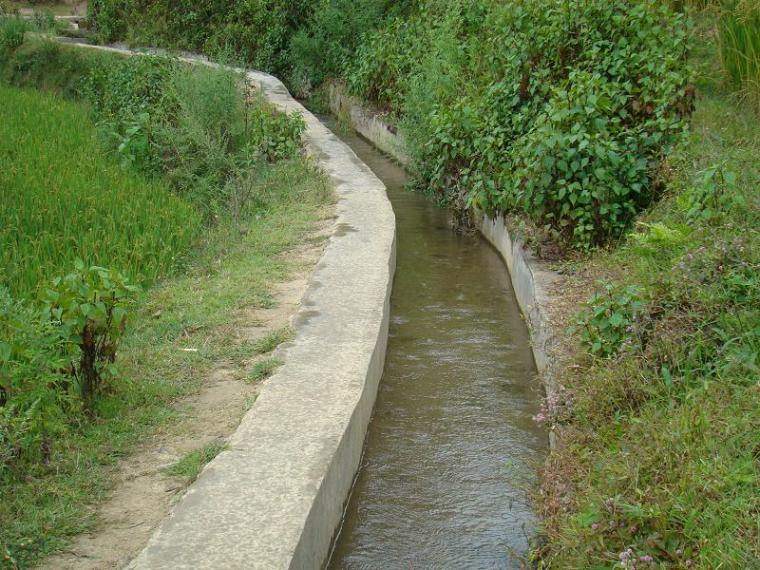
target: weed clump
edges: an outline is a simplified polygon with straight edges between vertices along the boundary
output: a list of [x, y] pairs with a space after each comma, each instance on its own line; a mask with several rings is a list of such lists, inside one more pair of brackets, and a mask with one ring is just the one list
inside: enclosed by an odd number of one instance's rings
[[27, 22], [18, 16], [5, 15], [0, 4], [0, 56], [3, 56], [16, 49], [23, 44], [25, 35], [28, 28]]

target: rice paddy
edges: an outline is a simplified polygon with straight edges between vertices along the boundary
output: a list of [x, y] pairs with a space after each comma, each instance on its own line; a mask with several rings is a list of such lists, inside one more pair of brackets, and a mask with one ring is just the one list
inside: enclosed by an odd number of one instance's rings
[[174, 194], [163, 184], [126, 170], [113, 158], [104, 153], [86, 109], [52, 94], [14, 88], [0, 85], [0, 196], [0, 284], [17, 297], [32, 297], [39, 284], [70, 270], [77, 257], [87, 263], [112, 267], [141, 283], [152, 282], [172, 272], [188, 248], [199, 235], [202, 227], [200, 216], [191, 205]]

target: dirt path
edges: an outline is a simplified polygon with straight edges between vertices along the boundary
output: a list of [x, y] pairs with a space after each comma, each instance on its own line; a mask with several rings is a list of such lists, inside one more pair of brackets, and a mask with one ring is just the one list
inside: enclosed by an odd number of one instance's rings
[[[166, 474], [165, 470], [187, 454], [215, 441], [222, 441], [232, 433], [260, 390], [261, 385], [243, 381], [244, 369], [255, 363], [253, 359], [238, 366], [222, 363], [210, 373], [200, 392], [179, 402], [176, 409], [181, 413], [181, 420], [141, 444], [134, 453], [117, 464], [113, 472], [114, 487], [107, 500], [97, 507], [98, 526], [94, 530], [75, 537], [68, 551], [48, 558], [38, 567], [45, 570], [101, 570], [122, 568], [143, 549], [155, 528], [187, 488], [188, 481]], [[288, 325], [302, 298], [313, 270], [322, 253], [324, 240], [306, 240], [306, 244], [290, 251], [288, 257], [296, 262], [297, 268], [286, 282], [278, 284], [272, 292], [275, 302], [273, 308], [248, 310], [244, 320], [256, 324], [229, 331], [238, 338], [249, 342]], [[329, 234], [329, 223], [325, 221], [316, 236]]]

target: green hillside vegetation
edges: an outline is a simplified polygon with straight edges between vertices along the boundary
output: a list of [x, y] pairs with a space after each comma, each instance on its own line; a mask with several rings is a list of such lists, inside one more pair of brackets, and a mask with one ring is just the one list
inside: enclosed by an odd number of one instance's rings
[[319, 220], [330, 197], [324, 180], [301, 155], [302, 118], [281, 114], [248, 87], [242, 75], [228, 71], [186, 66], [172, 59], [93, 53], [23, 36], [27, 24], [11, 17], [0, 22], [0, 47], [0, 259], [0, 564], [0, 568], [29, 568], [43, 555], [62, 550], [68, 538], [98, 524], [91, 505], [105, 497], [112, 483], [112, 466], [140, 440], [160, 429], [169, 429], [182, 414], [174, 409], [177, 399], [200, 390], [210, 371], [221, 362], [247, 377], [246, 362], [262, 348], [240, 342], [235, 330], [247, 310], [272, 305], [271, 285], [286, 278], [293, 265], [282, 255], [305, 238]]
[[562, 433], [563, 446], [552, 454], [545, 476], [546, 548], [541, 552], [548, 568], [756, 568], [760, 562], [760, 530], [757, 525], [760, 508], [760, 469], [757, 444], [760, 439], [760, 281], [760, 270], [760, 123], [752, 109], [735, 104], [736, 97], [719, 82], [717, 49], [708, 42], [712, 24], [703, 21], [693, 59], [698, 71], [698, 96], [689, 135], [666, 162], [667, 182], [664, 196], [656, 206], [638, 218], [635, 228], [618, 247], [569, 264], [567, 272], [605, 278], [581, 315], [574, 316], [574, 340], [586, 349], [570, 358], [560, 379], [567, 393], [557, 401], [548, 402], [545, 419]]

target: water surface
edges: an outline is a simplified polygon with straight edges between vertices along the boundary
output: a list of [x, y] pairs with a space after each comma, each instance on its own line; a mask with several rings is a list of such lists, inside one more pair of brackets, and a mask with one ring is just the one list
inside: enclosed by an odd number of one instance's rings
[[526, 491], [535, 468], [545, 452], [547, 436], [531, 419], [538, 407], [540, 396], [528, 335], [510, 285], [508, 273], [498, 254], [480, 237], [456, 235], [449, 227], [447, 213], [421, 196], [404, 190], [405, 172], [356, 135], [338, 133], [386, 185], [396, 215], [398, 236], [397, 268], [392, 296], [390, 333], [385, 368], [367, 438], [364, 458], [329, 567], [333, 569], [501, 569], [522, 567], [512, 553], [525, 554], [534, 523]]

